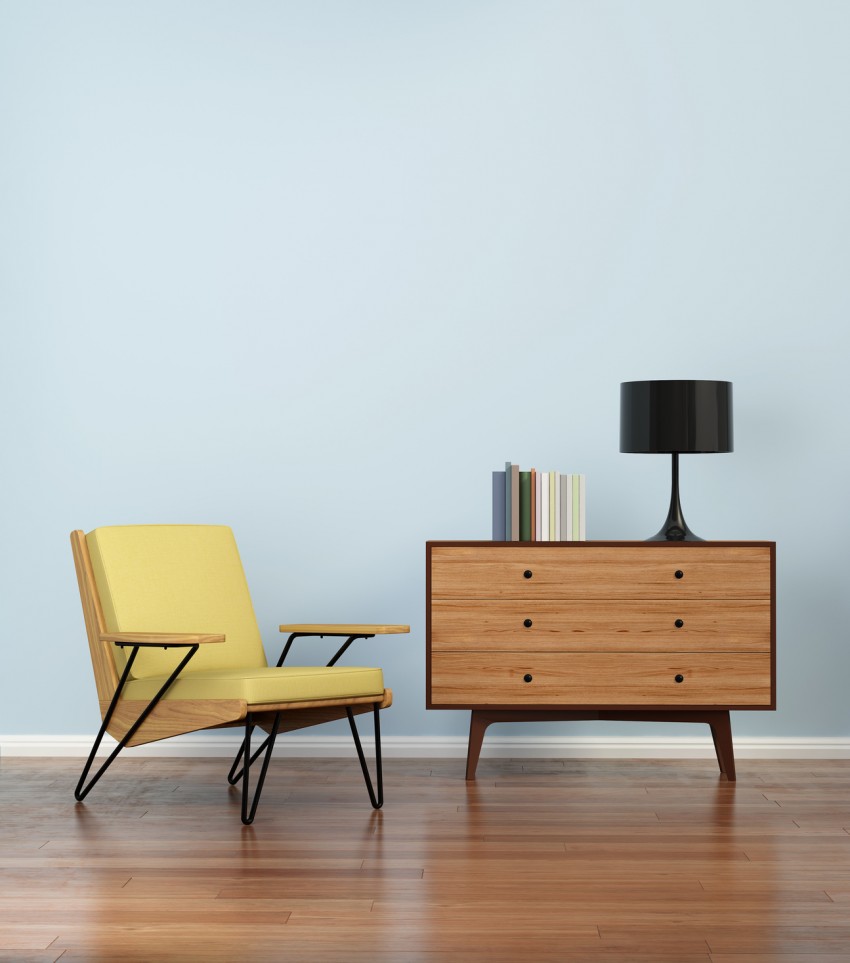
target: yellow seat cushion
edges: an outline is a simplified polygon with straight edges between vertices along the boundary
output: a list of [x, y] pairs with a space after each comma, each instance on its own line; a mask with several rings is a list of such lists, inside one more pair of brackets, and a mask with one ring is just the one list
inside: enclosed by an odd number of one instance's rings
[[[267, 661], [235, 539], [228, 526], [196, 525], [133, 525], [104, 527], [93, 530], [86, 537], [107, 631], [225, 634], [226, 642], [201, 646], [184, 672], [191, 673], [208, 670], [267, 667]], [[174, 650], [151, 649], [141, 649], [133, 665], [132, 678], [167, 676], [175, 664]], [[129, 649], [114, 649], [118, 672], [122, 671]]]
[[[165, 694], [164, 699], [187, 700], [220, 699], [241, 699], [250, 704], [293, 702], [362, 697], [374, 695], [379, 699], [384, 690], [382, 670], [378, 668], [331, 666], [314, 667], [285, 666], [235, 670], [225, 669], [190, 672], [185, 670]], [[126, 685], [123, 699], [151, 699], [167, 678], [167, 674], [160, 677], [130, 680]], [[173, 662], [177, 661], [172, 650], [168, 650]]]

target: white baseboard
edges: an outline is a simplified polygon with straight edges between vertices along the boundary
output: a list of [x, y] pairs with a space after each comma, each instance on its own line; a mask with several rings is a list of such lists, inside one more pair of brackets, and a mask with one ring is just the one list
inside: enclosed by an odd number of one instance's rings
[[[636, 737], [502, 737], [487, 734], [481, 758], [630, 758], [667, 759], [714, 758], [714, 749], [710, 736], [665, 739]], [[741, 737], [734, 739], [734, 751], [737, 759], [850, 759], [850, 737]], [[235, 755], [241, 740], [240, 734], [190, 734], [128, 750], [129, 757], [226, 757]], [[0, 757], [85, 757], [91, 749], [94, 735], [0, 735]], [[385, 736], [382, 740], [384, 758], [466, 758], [467, 736]], [[294, 757], [348, 757], [353, 751], [350, 736], [281, 736], [277, 753]], [[105, 755], [115, 747], [115, 741], [106, 736], [99, 755]], [[366, 753], [374, 753], [374, 739], [364, 735], [362, 741]]]

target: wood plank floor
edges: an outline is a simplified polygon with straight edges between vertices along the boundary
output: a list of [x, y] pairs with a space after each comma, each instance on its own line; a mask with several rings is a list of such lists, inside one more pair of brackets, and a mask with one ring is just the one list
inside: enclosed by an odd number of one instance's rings
[[850, 761], [740, 761], [737, 785], [720, 780], [713, 761], [481, 760], [476, 783], [465, 783], [463, 760], [386, 760], [386, 806], [379, 814], [370, 809], [355, 756], [348, 760], [286, 760], [283, 747], [272, 764], [256, 822], [246, 829], [239, 821], [239, 795], [225, 784], [225, 759], [120, 759], [82, 805], [71, 796], [81, 760], [3, 759], [0, 763], [0, 959], [12, 961], [318, 961], [322, 963], [513, 963], [517, 961], [620, 963], [844, 963], [850, 960]]

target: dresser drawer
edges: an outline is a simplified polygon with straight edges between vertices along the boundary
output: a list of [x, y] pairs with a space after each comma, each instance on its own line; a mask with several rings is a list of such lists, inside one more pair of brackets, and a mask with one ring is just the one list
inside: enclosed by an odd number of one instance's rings
[[770, 548], [761, 546], [678, 546], [666, 544], [613, 548], [575, 543], [545, 547], [526, 546], [484, 547], [435, 546], [431, 553], [431, 596], [435, 599], [666, 599], [675, 600], [694, 598], [769, 599], [771, 588]]
[[769, 657], [742, 653], [696, 655], [692, 654], [654, 653], [624, 656], [604, 653], [522, 653], [501, 651], [497, 652], [446, 652], [432, 658], [431, 691], [434, 707], [527, 705], [590, 706], [736, 707], [771, 706], [771, 676]]
[[591, 652], [722, 652], [737, 651], [769, 654], [771, 639], [770, 604], [768, 599], [735, 599], [722, 602], [684, 598], [678, 601], [660, 600], [596, 600], [434, 599], [431, 604], [431, 644], [433, 652], [473, 650]]

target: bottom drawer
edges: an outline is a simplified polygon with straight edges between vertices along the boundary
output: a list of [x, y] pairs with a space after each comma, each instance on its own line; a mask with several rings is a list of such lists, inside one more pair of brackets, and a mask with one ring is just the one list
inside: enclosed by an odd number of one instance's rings
[[622, 654], [618, 653], [575, 653], [455, 652], [433, 657], [431, 671], [431, 704], [437, 706], [535, 705], [642, 706], [771, 706], [771, 676], [768, 656], [746, 653], [681, 654], [673, 653]]

